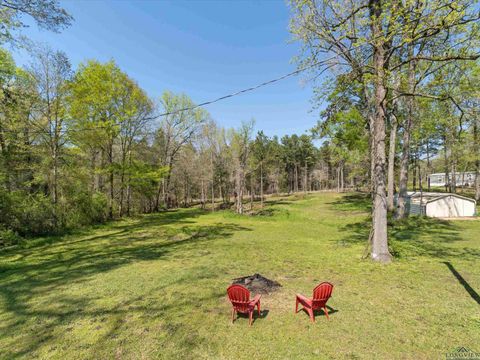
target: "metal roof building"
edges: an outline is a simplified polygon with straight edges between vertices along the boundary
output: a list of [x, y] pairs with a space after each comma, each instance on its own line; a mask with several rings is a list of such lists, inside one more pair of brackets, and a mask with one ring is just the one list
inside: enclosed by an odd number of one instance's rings
[[476, 200], [456, 194], [450, 193], [415, 192], [407, 192], [407, 210], [409, 214], [424, 215], [431, 217], [445, 218], [454, 217], [471, 217], [476, 215]]

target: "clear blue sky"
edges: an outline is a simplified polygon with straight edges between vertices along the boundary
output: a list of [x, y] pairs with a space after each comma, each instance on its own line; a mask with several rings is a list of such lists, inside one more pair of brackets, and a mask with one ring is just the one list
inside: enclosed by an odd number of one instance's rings
[[[296, 69], [291, 59], [299, 52], [299, 44], [289, 43], [290, 35], [288, 31], [289, 9], [284, 1], [177, 1], [63, 1], [62, 5], [76, 18], [73, 25], [59, 34], [39, 31], [35, 25], [23, 31], [32, 40], [45, 42], [54, 48], [66, 51], [74, 67], [85, 59], [113, 60], [153, 97], [158, 97], [165, 89], [188, 94], [197, 104], [284, 74]], [[255, 118], [257, 130], [263, 129], [268, 135], [283, 135], [287, 133], [303, 133], [316, 124], [317, 113], [310, 113], [312, 91], [310, 86], [301, 86], [302, 78], [297, 76], [243, 95], [205, 107], [218, 123], [226, 127], [237, 127], [242, 120]], [[16, 60], [21, 64], [28, 62], [23, 54], [17, 52]]]

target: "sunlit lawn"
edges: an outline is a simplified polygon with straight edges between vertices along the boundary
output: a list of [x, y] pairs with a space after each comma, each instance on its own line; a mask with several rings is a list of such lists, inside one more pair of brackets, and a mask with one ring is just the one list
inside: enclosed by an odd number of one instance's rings
[[[480, 352], [480, 221], [446, 222], [412, 219], [391, 229], [393, 251], [396, 255], [395, 263], [385, 266], [361, 259], [368, 234], [367, 200], [359, 194], [340, 195], [328, 193], [295, 198], [273, 198], [262, 215], [241, 217], [226, 211], [214, 213], [193, 209], [180, 210], [117, 222], [28, 248], [0, 252], [0, 358], [111, 359], [147, 359], [164, 358], [195, 359], [248, 359], [379, 358], [444, 359], [446, 353], [462, 345]], [[232, 325], [230, 321], [230, 309], [225, 290], [233, 278], [256, 272], [280, 282], [283, 289], [262, 298], [264, 312], [249, 329], [247, 318], [241, 317]], [[304, 312], [294, 314], [294, 293], [299, 292], [309, 295], [316, 284], [325, 279], [336, 285], [329, 304], [333, 309], [329, 322], [320, 312], [313, 325]]]

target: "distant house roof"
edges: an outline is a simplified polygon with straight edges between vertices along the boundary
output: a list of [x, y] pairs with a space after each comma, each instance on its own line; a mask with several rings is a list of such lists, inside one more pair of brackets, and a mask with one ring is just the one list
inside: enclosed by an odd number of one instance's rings
[[453, 193], [428, 192], [407, 192], [407, 197], [409, 197], [413, 203], [420, 203], [420, 201], [422, 205], [435, 201], [448, 196], [451, 196], [465, 200], [475, 203], [477, 202], [474, 199], [463, 196]]
[[[456, 172], [456, 175], [467, 174], [475, 174], [475, 171], [466, 171], [462, 172]], [[444, 176], [447, 174], [445, 173], [433, 173], [431, 174], [427, 175], [429, 176]], [[449, 175], [452, 175], [450, 172]]]

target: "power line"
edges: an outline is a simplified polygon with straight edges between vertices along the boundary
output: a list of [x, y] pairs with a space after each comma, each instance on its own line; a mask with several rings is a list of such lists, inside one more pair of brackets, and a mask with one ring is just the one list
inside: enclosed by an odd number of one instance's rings
[[[357, 43], [344, 50], [340, 50], [334, 55], [323, 60], [317, 61], [311, 64], [278, 77], [244, 89], [222, 96], [212, 100], [203, 102], [192, 106], [179, 109], [169, 112], [162, 113], [154, 116], [151, 118], [160, 118], [158, 117], [173, 115], [185, 111], [189, 111], [227, 99], [249, 92], [254, 91], [260, 88], [280, 81], [315, 67], [324, 65], [331, 61], [336, 59], [342, 55], [346, 55], [346, 53], [367, 45], [372, 45], [372, 42], [386, 36], [382, 34], [362, 43]], [[69, 132], [74, 132], [95, 131], [108, 128], [109, 127], [100, 126], [96, 127], [92, 127], [84, 129], [69, 129], [61, 130], [59, 134], [63, 135]], [[404, 25], [411, 23], [417, 22], [432, 15], [428, 13], [417, 18], [405, 22]], [[43, 130], [36, 130], [28, 132], [31, 134], [42, 134], [53, 135], [53, 131]], [[17, 133], [19, 131], [9, 130], [3, 130], [3, 132], [13, 132]], [[330, 68], [328, 65], [321, 73]]]

